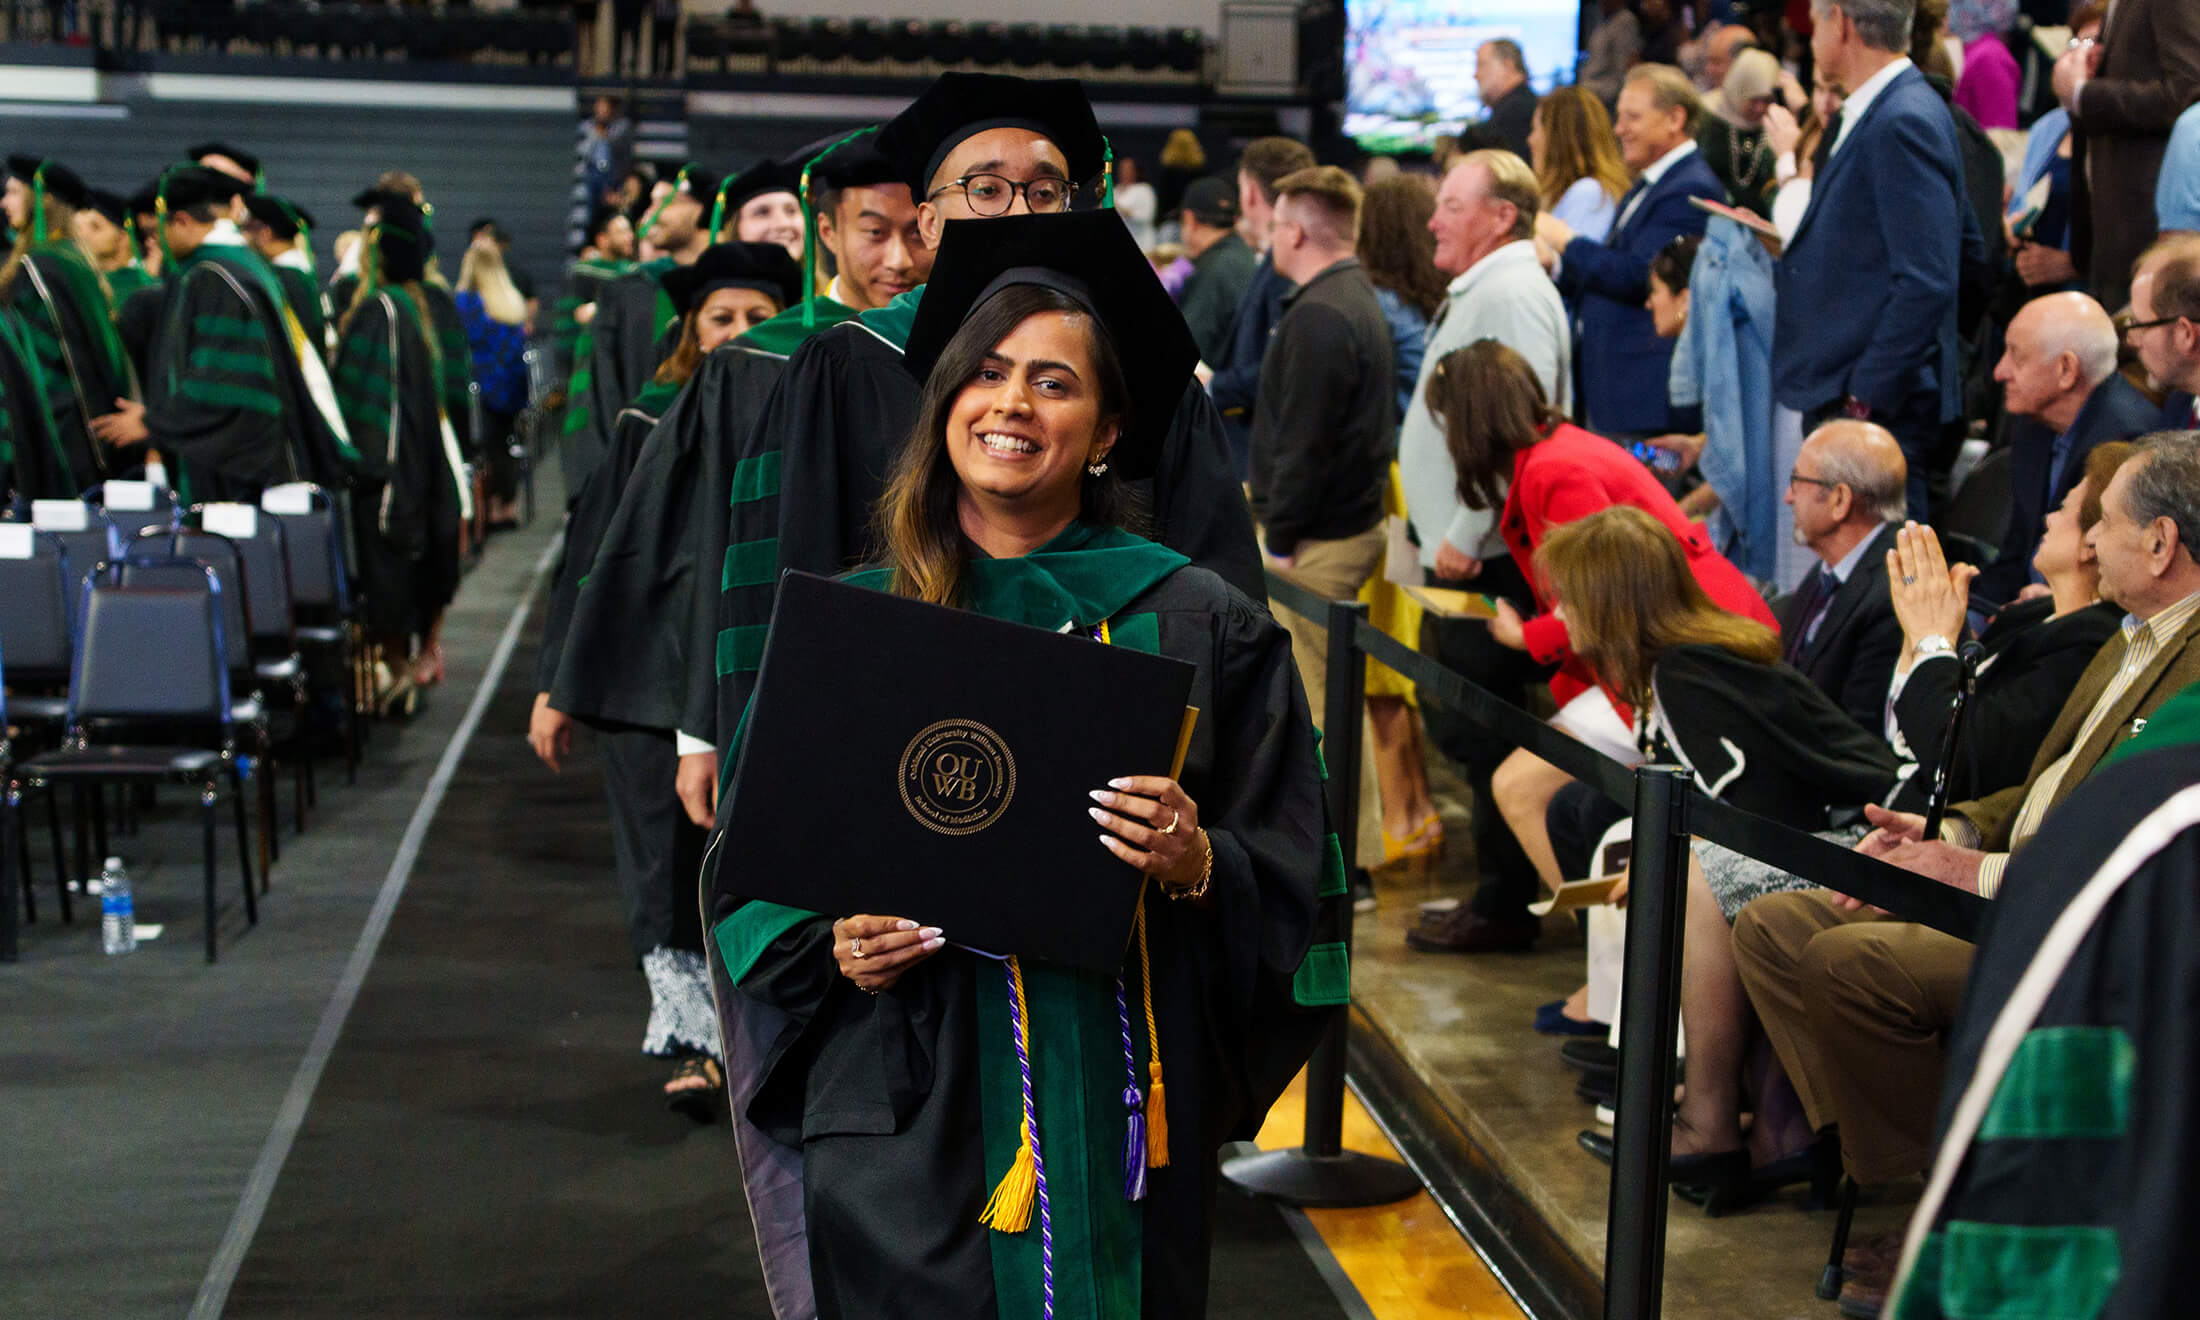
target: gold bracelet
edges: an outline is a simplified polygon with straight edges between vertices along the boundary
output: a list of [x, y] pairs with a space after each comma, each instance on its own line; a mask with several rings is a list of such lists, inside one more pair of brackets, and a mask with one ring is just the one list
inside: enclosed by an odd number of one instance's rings
[[1212, 877], [1214, 862], [1214, 849], [1205, 829], [1201, 827], [1196, 834], [1206, 851], [1201, 872], [1197, 880], [1192, 886], [1180, 888], [1164, 885], [1163, 889], [1171, 900], [1194, 900], [1204, 897], [1208, 890]]

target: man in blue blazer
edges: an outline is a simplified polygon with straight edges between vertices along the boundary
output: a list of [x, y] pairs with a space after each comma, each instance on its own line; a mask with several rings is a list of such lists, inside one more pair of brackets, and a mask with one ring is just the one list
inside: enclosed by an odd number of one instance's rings
[[1648, 63], [1631, 69], [1619, 95], [1614, 125], [1625, 163], [1639, 177], [1622, 201], [1614, 224], [1603, 243], [1576, 236], [1570, 227], [1546, 211], [1537, 217], [1537, 239], [1556, 256], [1555, 282], [1577, 312], [1583, 401], [1588, 428], [1615, 439], [1659, 435], [1674, 431], [1667, 386], [1674, 341], [1658, 338], [1646, 304], [1650, 261], [1677, 236], [1704, 233], [1709, 216], [1689, 202], [1692, 197], [1725, 202], [1726, 189], [1696, 148], [1695, 132], [1703, 110], [1693, 85], [1678, 68]]
[[1777, 402], [1804, 414], [1806, 432], [1829, 418], [1844, 416], [1876, 422], [1895, 435], [1908, 463], [1909, 516], [1927, 517], [1926, 480], [1940, 456], [1942, 425], [1957, 416], [1961, 405], [1957, 334], [1958, 291], [1967, 235], [1977, 242], [1977, 223], [1969, 218], [1961, 150], [1949, 108], [1906, 57], [1915, 0], [1813, 0], [1815, 67], [1848, 96], [1828, 130], [1832, 155], [1819, 169], [1808, 208], [1777, 267], [1778, 302], [1773, 358]]

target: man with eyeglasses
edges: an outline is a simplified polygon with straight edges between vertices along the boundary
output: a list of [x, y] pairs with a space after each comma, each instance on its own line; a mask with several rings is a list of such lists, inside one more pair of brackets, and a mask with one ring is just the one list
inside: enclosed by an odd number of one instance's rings
[[2130, 293], [2130, 319], [2122, 331], [2155, 385], [2170, 391], [2160, 422], [2164, 429], [2200, 428], [2200, 408], [2193, 397], [2200, 392], [2200, 235], [2180, 235], [2159, 241], [2135, 262]]
[[1907, 467], [1899, 444], [1887, 429], [1868, 422], [1841, 420], [1822, 425], [1803, 443], [1783, 497], [1794, 513], [1794, 538], [1821, 561], [1779, 607], [1784, 660], [1807, 676], [1865, 728], [1877, 728], [1883, 722], [1885, 695], [1903, 637], [1887, 587], [1885, 559], [1906, 512]]

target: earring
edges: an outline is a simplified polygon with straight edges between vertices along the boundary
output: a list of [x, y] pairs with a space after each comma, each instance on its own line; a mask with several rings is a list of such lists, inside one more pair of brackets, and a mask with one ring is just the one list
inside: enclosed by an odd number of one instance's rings
[[1087, 474], [1095, 478], [1104, 475], [1109, 469], [1109, 465], [1104, 461], [1088, 464], [1086, 468]]

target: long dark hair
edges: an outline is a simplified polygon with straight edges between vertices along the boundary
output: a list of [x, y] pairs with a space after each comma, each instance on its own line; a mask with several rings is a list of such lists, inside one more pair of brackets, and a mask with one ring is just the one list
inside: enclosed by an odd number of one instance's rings
[[1457, 474], [1459, 498], [1469, 510], [1494, 510], [1504, 502], [1504, 483], [1511, 477], [1514, 454], [1541, 441], [1560, 420], [1548, 405], [1541, 383], [1523, 357], [1499, 341], [1485, 338], [1449, 353], [1437, 363], [1426, 388], [1425, 403], [1442, 426]]
[[[955, 398], [985, 365], [989, 353], [1029, 317], [1048, 312], [1072, 312], [1086, 328], [1091, 356], [1100, 391], [1100, 420], [1121, 422], [1127, 415], [1129, 388], [1116, 350], [1106, 330], [1081, 303], [1060, 292], [1040, 285], [1010, 285], [975, 308], [942, 350], [926, 382], [916, 422], [897, 459], [874, 518], [874, 536], [894, 574], [894, 593], [937, 604], [958, 605], [970, 549], [957, 517], [960, 482], [946, 447], [947, 421]], [[1112, 474], [1082, 480], [1080, 520], [1123, 527], [1138, 521], [1134, 502], [1126, 486]]]
[[1445, 298], [1448, 280], [1434, 265], [1434, 236], [1427, 226], [1435, 208], [1434, 193], [1422, 177], [1402, 175], [1373, 184], [1366, 190], [1362, 203], [1357, 253], [1371, 282], [1379, 289], [1388, 289], [1425, 318], [1433, 317]]

